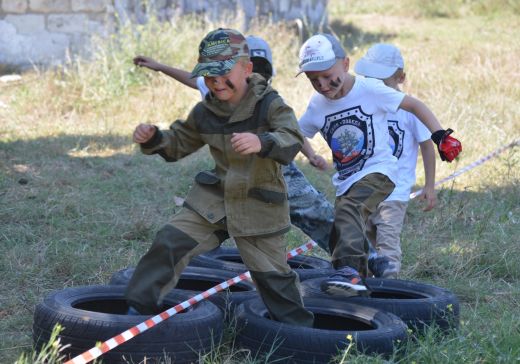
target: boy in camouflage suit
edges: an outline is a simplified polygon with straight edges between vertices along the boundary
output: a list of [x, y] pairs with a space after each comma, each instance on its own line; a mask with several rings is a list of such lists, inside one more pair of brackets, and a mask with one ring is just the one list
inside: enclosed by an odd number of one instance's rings
[[[215, 163], [215, 169], [198, 174], [181, 211], [173, 217], [172, 221], [159, 231], [150, 249], [141, 259], [127, 288], [126, 297], [130, 307], [143, 314], [152, 314], [159, 311], [162, 299], [176, 284], [182, 271], [193, 257], [217, 247], [230, 236], [234, 238], [243, 260], [248, 268], [272, 319], [290, 324], [312, 327], [314, 315], [304, 308], [298, 287], [298, 279], [287, 263], [283, 236], [290, 228], [286, 187], [281, 172], [280, 164], [288, 164], [301, 149], [303, 141], [294, 113], [260, 75], [253, 74], [246, 39], [237, 30], [219, 29], [209, 33], [200, 43], [198, 63], [192, 73], [192, 77], [203, 76], [210, 93], [194, 107], [185, 121], [176, 120], [167, 131], [148, 124], [139, 124], [134, 132], [134, 140], [145, 154], [158, 154], [168, 161], [176, 161], [196, 151], [207, 144]], [[268, 110], [260, 115], [259, 110]]]
[[[334, 210], [332, 205], [323, 194], [313, 187], [293, 161], [287, 165], [282, 166], [283, 176], [287, 185], [291, 223], [300, 229], [326, 251], [329, 252], [329, 237], [334, 217]], [[191, 88], [198, 89], [203, 99], [209, 91], [204, 82], [204, 77], [191, 78], [191, 73], [185, 70], [166, 65], [146, 56], [136, 56], [133, 61], [136, 65], [160, 72]], [[248, 35], [246, 39], [249, 49], [250, 58], [253, 64], [253, 72], [262, 75], [269, 83], [272, 79], [274, 69], [271, 49], [265, 40], [256, 36]], [[327, 163], [320, 155], [316, 155], [314, 160], [309, 159], [312, 165], [322, 170], [328, 167]]]

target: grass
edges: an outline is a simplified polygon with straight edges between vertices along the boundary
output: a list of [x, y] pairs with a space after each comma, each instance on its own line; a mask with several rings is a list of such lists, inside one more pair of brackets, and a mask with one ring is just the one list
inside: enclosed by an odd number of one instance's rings
[[[197, 171], [212, 166], [205, 149], [177, 163], [167, 164], [159, 158], [142, 156], [131, 142], [131, 134], [137, 122], [150, 121], [166, 128], [174, 119], [184, 117], [199, 97], [198, 92], [181, 87], [167, 77], [133, 67], [130, 59], [139, 52], [186, 69], [193, 67], [199, 40], [213, 26], [189, 18], [174, 25], [152, 24], [151, 29], [123, 29], [123, 41], [107, 40], [95, 44], [93, 61], [78, 61], [63, 69], [26, 72], [20, 82], [0, 85], [0, 274], [5, 279], [0, 288], [0, 362], [36, 363], [38, 354], [31, 351], [31, 331], [33, 308], [49, 292], [71, 286], [107, 283], [112, 272], [135, 264], [148, 247], [155, 233], [177, 210], [175, 196], [184, 197]], [[343, 40], [353, 65], [373, 42], [391, 42], [402, 48], [408, 79], [404, 90], [426, 102], [444, 126], [453, 128], [462, 141], [464, 152], [454, 164], [438, 163], [437, 175], [440, 179], [520, 136], [520, 111], [517, 106], [520, 95], [520, 40], [516, 31], [520, 25], [518, 6], [514, 1], [433, 2], [401, 1], [351, 1], [330, 1], [332, 30]], [[520, 361], [520, 320], [517, 315], [520, 299], [519, 231], [520, 225], [520, 154], [517, 147], [439, 187], [439, 205], [433, 212], [423, 213], [419, 201], [411, 201], [402, 237], [404, 278], [436, 284], [453, 290], [461, 300], [461, 328], [446, 337], [433, 330], [424, 334], [389, 361], [399, 363], [510, 363]], [[313, 90], [304, 76], [293, 78], [297, 67], [298, 37], [288, 26], [258, 25], [250, 32], [263, 37], [272, 45], [276, 71], [274, 85], [300, 116]], [[334, 194], [328, 174], [318, 173], [300, 156], [296, 161], [312, 183], [332, 200]], [[229, 341], [203, 362], [255, 362], [254, 358], [245, 359]], [[339, 354], [337, 362], [384, 363], [383, 358], [369, 357], [351, 351]], [[295, 229], [287, 236], [291, 248], [300, 244], [305, 237]], [[325, 145], [318, 136], [311, 142], [324, 156], [330, 156]], [[423, 181], [420, 161], [418, 165], [418, 188]]]

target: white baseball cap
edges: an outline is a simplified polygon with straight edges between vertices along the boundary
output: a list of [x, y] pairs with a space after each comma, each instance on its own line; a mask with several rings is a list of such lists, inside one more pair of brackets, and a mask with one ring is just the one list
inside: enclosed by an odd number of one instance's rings
[[299, 64], [299, 71], [296, 76], [303, 72], [314, 71], [323, 71], [332, 67], [338, 59], [342, 59], [346, 57], [346, 54], [339, 41], [335, 37], [330, 34], [316, 34], [307, 40], [300, 49], [299, 56], [300, 63]]
[[378, 79], [385, 79], [390, 77], [399, 69], [404, 69], [404, 61], [400, 51], [396, 46], [389, 44], [383, 44], [376, 44], [369, 48], [366, 53], [355, 65], [354, 70], [357, 74]]

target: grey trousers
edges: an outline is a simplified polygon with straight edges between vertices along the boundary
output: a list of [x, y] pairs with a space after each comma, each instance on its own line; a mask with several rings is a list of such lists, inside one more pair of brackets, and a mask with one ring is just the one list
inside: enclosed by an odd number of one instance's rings
[[[174, 216], [171, 222], [159, 231], [149, 251], [141, 258], [129, 283], [126, 293], [126, 298], [129, 304], [143, 314], [154, 314], [160, 312], [162, 299], [177, 283], [181, 273], [193, 257], [217, 247], [228, 237], [225, 222], [211, 224], [194, 211], [184, 208]], [[313, 314], [304, 308], [299, 289], [299, 279], [287, 263], [285, 242], [282, 235], [265, 237], [234, 237], [243, 261], [250, 272], [257, 289], [270, 313], [272, 319], [290, 324], [313, 327]]]
[[373, 173], [367, 175], [352, 185], [346, 193], [336, 198], [335, 207], [335, 218], [330, 239], [330, 249], [332, 252], [332, 262], [334, 267], [338, 269], [344, 266], [349, 266], [355, 269], [363, 276], [367, 276], [367, 260], [369, 245], [369, 241], [366, 234], [366, 226], [369, 216], [376, 211], [377, 206], [387, 197], [391, 194], [395, 186], [393, 182], [386, 176], [380, 173]]
[[379, 254], [387, 257], [394, 265], [396, 270], [390, 278], [396, 278], [400, 271], [402, 256], [400, 237], [407, 208], [409, 202], [396, 200], [394, 201], [384, 201], [379, 204], [375, 212], [369, 218], [367, 225], [367, 236], [371, 243], [376, 249]]

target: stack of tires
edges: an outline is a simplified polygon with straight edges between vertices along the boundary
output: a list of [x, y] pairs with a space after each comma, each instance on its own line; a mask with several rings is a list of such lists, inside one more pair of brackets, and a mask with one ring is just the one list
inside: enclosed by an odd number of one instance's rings
[[[367, 282], [372, 293], [369, 297], [336, 297], [320, 292], [320, 284], [333, 270], [329, 261], [312, 256], [297, 256], [289, 260], [290, 267], [300, 276], [304, 305], [316, 315], [313, 329], [284, 324], [270, 319], [267, 311], [252, 282], [243, 281], [194, 305], [103, 355], [103, 363], [141, 362], [145, 360], [164, 361], [168, 356], [176, 363], [198, 362], [200, 355], [212, 350], [221, 342], [224, 322], [233, 320], [236, 344], [251, 351], [252, 356], [258, 358], [268, 356], [267, 362], [273, 361], [287, 363], [328, 363], [341, 350], [353, 345], [361, 353], [391, 355], [399, 344], [406, 342], [409, 329], [420, 330], [433, 325], [445, 330], [458, 326], [459, 306], [457, 299], [450, 291], [431, 285], [399, 280], [371, 279]], [[124, 296], [125, 287], [135, 270], [128, 267], [113, 274], [108, 286], [93, 286], [64, 289], [50, 294], [36, 308], [34, 316], [33, 337], [37, 349], [49, 340], [53, 328], [57, 322], [63, 327], [60, 336], [62, 344], [70, 344], [63, 352], [68, 357], [74, 357], [95, 346], [97, 342], [103, 342], [146, 320], [147, 316], [130, 316], [125, 314], [128, 308]], [[221, 247], [195, 258], [183, 272], [176, 287], [164, 300], [165, 309], [187, 300], [197, 294], [234, 277], [246, 270], [237, 249]]]

